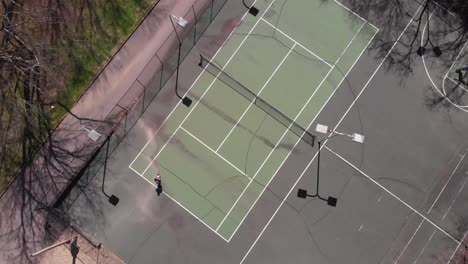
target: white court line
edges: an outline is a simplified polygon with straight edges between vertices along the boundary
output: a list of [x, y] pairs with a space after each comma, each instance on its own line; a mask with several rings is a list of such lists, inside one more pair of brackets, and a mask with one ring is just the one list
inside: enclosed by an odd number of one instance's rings
[[205, 147], [211, 151], [226, 162], [243, 175], [252, 180], [248, 175], [234, 165], [228, 160], [218, 153], [211, 148], [207, 145], [201, 140], [184, 128], [185, 127], [180, 126], [180, 129], [187, 133], [190, 136], [196, 140]]
[[[225, 238], [216, 232], [213, 228], [208, 225], [201, 219], [184, 206], [178, 201], [165, 192], [162, 192], [162, 194], [166, 196], [181, 207], [196, 219], [202, 223], [208, 228], [215, 233], [221, 238], [225, 241], [228, 242]], [[150, 181], [134, 169], [130, 167], [131, 171], [132, 170], [138, 175], [154, 187], [156, 188], [157, 187], [154, 183]]]
[[[335, 127], [336, 130], [341, 123], [345, 117], [365, 90], [376, 74], [382, 66], [401, 38], [406, 31], [410, 24], [411, 24], [412, 20], [410, 20], [402, 32], [394, 43], [391, 48], [376, 69], [369, 79], [360, 92], [353, 101], [343, 116]], [[291, 188], [274, 213], [262, 230], [255, 240], [242, 259], [240, 264], [242, 264], [265, 231], [284, 203], [286, 199], [290, 194], [296, 186], [312, 163], [313, 158], [308, 164], [294, 184]], [[414, 19], [417, 14], [422, 6], [420, 6], [415, 13], [412, 18]]]
[[437, 5], [440, 9], [442, 9], [448, 13], [452, 15], [452, 16], [460, 21], [462, 20], [458, 17], [458, 16], [454, 14], [450, 11], [444, 7], [442, 6], [438, 3], [436, 2], [438, 1], [432, 1], [432, 3]]
[[281, 30], [276, 27], [266, 20], [262, 18], [260, 19], [270, 26], [274, 29], [282, 34], [299, 46], [308, 52], [321, 61], [331, 67], [335, 66], [330, 64], [330, 63], [323, 59], [319, 56], [294, 39], [285, 33]]
[[[252, 180], [255, 179], [258, 174], [269, 159], [270, 157], [276, 149], [279, 144], [290, 129], [293, 124], [297, 119], [306, 107], [315, 94], [317, 92], [328, 77], [329, 74], [333, 71], [334, 67], [334, 65], [329, 71], [325, 77], [318, 86], [314, 92], [309, 98], [302, 108], [293, 120], [293, 121], [284, 132], [273, 148], [271, 150], [265, 159], [255, 173], [252, 179]], [[284, 162], [297, 144], [301, 139], [300, 137], [294, 146], [283, 161], [282, 165]], [[241, 196], [239, 196], [236, 202], [232, 207], [230, 211], [236, 206], [238, 201], [239, 201]], [[227, 218], [227, 214], [223, 220], [223, 223], [226, 218]], [[247, 189], [250, 185], [252, 181], [246, 187]], [[274, 175], [271, 177], [273, 178], [276, 176]], [[238, 228], [241, 225], [239, 224]], [[236, 230], [237, 232], [237, 227]], [[231, 237], [232, 239], [232, 234]]]
[[[264, 187], [262, 191], [257, 197], [257, 198], [251, 206], [231, 236], [230, 235], [229, 241], [237, 231], [242, 224], [246, 217], [250, 212], [250, 211], [254, 206], [263, 193], [269, 183], [276, 175], [279, 169], [287, 159], [292, 151], [291, 150], [281, 164], [277, 170], [272, 176], [265, 187]], [[325, 77], [298, 114], [296, 116], [294, 120], [295, 121], [307, 105], [326, 79], [333, 69], [334, 67], [333, 65], [332, 67]], [[227, 218], [249, 186], [252, 183], [250, 182], [243, 191], [229, 211], [224, 218], [216, 230], [219, 230], [223, 223]], [[253, 180], [259, 172], [265, 163], [269, 158], [273, 151], [281, 141], [284, 136], [290, 128], [292, 124], [291, 124], [277, 143], [274, 148], [267, 157], [264, 161], [251, 180]], [[295, 43], [281, 63], [275, 71], [270, 78], [276, 73], [276, 71], [283, 62], [289, 55], [296, 45], [302, 46], [297, 42], [278, 29], [277, 30], [281, 33], [289, 38]], [[364, 22], [359, 30], [348, 44], [347, 46], [338, 59], [335, 64], [339, 61], [341, 57], [346, 51], [349, 47], [354, 39], [359, 33], [365, 23]], [[237, 123], [225, 139], [226, 140], [228, 138], [232, 131], [237, 125]], [[298, 140], [292, 149], [294, 149], [300, 140], [300, 137]], [[263, 21], [267, 22], [270, 26], [274, 27], [265, 20]], [[311, 51], [311, 54], [315, 55]], [[249, 105], [249, 109], [252, 104]], [[317, 56], [317, 58], [321, 58]], [[340, 83], [337, 87], [342, 83]], [[266, 84], [262, 89], [266, 86]]]
[[329, 148], [325, 146], [326, 149], [328, 150], [347, 164], [355, 170], [367, 178], [382, 189], [388, 193], [407, 207], [425, 220], [454, 241], [458, 243], [460, 243], [460, 241], [459, 241], [453, 237], [440, 227], [414, 208], [389, 190], [379, 183], [376, 180], [369, 176], [353, 164], [334, 151]]
[[[452, 172], [449, 178], [438, 195], [434, 201], [432, 205], [427, 212], [427, 214], [431, 214], [430, 213], [438, 200], [446, 187], [450, 181], [453, 175], [454, 175], [460, 164], [463, 160], [465, 156], [466, 152], [465, 150], [465, 152], [460, 159], [460, 160]], [[444, 215], [441, 220], [442, 222], [440, 223], [442, 223], [446, 215], [449, 211], [453, 203], [456, 199], [454, 199]], [[398, 261], [398, 260], [405, 251], [408, 245], [411, 241], [413, 239], [410, 239], [410, 240], [403, 250], [395, 263], [399, 262]], [[421, 222], [421, 223], [418, 228], [414, 232], [412, 238], [418, 232], [419, 228], [423, 222], [424, 220], [424, 218]], [[460, 192], [464, 185], [464, 183], [462, 187], [460, 190]], [[428, 243], [430, 240], [429, 238], [429, 240]]]
[[[422, 56], [422, 60], [426, 74], [432, 85], [437, 92], [446, 100], [452, 105], [457, 108], [465, 112], [468, 112], [468, 110], [452, 101], [449, 97], [446, 96], [445, 87], [445, 77], [442, 81], [442, 85], [441, 89], [436, 85], [429, 72], [429, 70], [426, 64], [425, 57], [426, 56]], [[431, 20], [434, 13], [435, 12], [432, 12], [429, 17], [428, 21], [426, 22], [424, 27], [422, 31], [421, 40], [421, 45], [423, 45], [425, 33], [426, 33], [426, 29]], [[452, 64], [448, 70], [445, 76], [449, 73], [468, 43], [468, 40], [461, 49], [459, 54], [457, 56]]]
[[[449, 264], [455, 255], [455, 254], [458, 250], [461, 244], [461, 242], [459, 242], [457, 246], [449, 260], [448, 260], [446, 264]], [[464, 241], [465, 238], [468, 232], [468, 231], [466, 232], [465, 232], [464, 236], [463, 236], [461, 241]]]
[[[174, 132], [153, 159], [143, 172], [143, 174], [145, 173], [147, 169], [151, 166], [151, 163], [155, 160], [165, 147], [175, 134], [177, 131], [194, 110], [205, 95], [211, 88], [214, 83], [218, 80], [218, 76], [223, 72], [221, 71], [220, 71], [202, 95], [191, 109], [187, 115], [182, 121]], [[243, 40], [230, 57], [226, 63], [222, 68], [221, 70], [224, 70], [243, 45], [252, 32], [271, 6], [276, 0], [273, 0], [266, 9], [262, 16], [258, 19], [254, 25], [250, 30], [245, 36]]]
[[[364, 52], [370, 44], [379, 30], [377, 30], [367, 43], [366, 48], [364, 48], [351, 66], [338, 84], [335, 88], [333, 92], [328, 98], [327, 100], [322, 106], [316, 115], [309, 124], [308, 127], [310, 127], [315, 120], [319, 115], [325, 107], [346, 78], [360, 58]], [[237, 231], [258, 201], [268, 186], [279, 171], [292, 152], [291, 150], [286, 157], [277, 169], [274, 174], [269, 180], [260, 194], [244, 216], [240, 223], [237, 227], [234, 232], [229, 239], [230, 240]], [[281, 207], [285, 200], [284, 199], [268, 222], [266, 226], [264, 227], [262, 231], [243, 258], [240, 263], [243, 263], [247, 256], [255, 245], [269, 224]], [[307, 170], [304, 170], [301, 175], [292, 188], [291, 188], [286, 197], [290, 194], [294, 187], [305, 172]], [[296, 143], [293, 148], [294, 149], [299, 142], [300, 138]], [[337, 63], [341, 57], [337, 59]], [[312, 160], [315, 160], [315, 155], [314, 157]], [[311, 161], [308, 166], [313, 162]], [[349, 42], [348, 48], [350, 44]]]
[[[230, 240], [241, 225], [256, 203], [261, 196], [268, 185], [276, 175], [279, 170], [288, 158], [297, 145], [300, 141], [303, 135], [296, 141], [293, 147], [288, 153], [282, 162], [268, 182], [265, 186], [260, 194], [244, 216], [240, 223], [235, 230], [229, 239]], [[359, 34], [359, 30], [348, 44], [344, 51], [341, 54], [327, 74], [304, 105], [294, 119], [293, 122], [299, 117], [312, 99], [316, 93], [321, 87], [328, 77], [330, 73], [334, 70], [335, 66], [340, 60], [342, 56], [347, 50], [356, 36]], [[270, 152], [266, 159], [263, 162], [260, 167], [256, 172], [252, 179], [253, 180], [257, 175], [263, 167], [266, 162], [287, 133], [291, 129], [292, 123], [285, 131], [274, 147]], [[346, 77], [345, 75], [340, 82], [335, 88], [331, 96], [327, 100], [320, 110], [313, 119], [310, 123], [308, 127], [313, 123], [315, 119], [323, 108], [325, 106]], [[349, 72], [354, 67], [352, 67], [347, 71]], [[237, 202], [233, 206], [230, 211], [233, 209]], [[359, 56], [355, 63], [357, 62], [360, 56]], [[363, 25], [359, 28], [362, 29]], [[373, 35], [375, 36], [377, 32]], [[362, 54], [365, 49], [363, 49]], [[371, 40], [369, 40], [369, 44]], [[228, 216], [227, 214], [225, 218]]]
[[401, 252], [397, 259], [396, 259], [394, 263], [396, 264], [404, 253], [409, 245], [411, 243], [417, 232], [419, 230], [422, 225], [424, 221], [424, 219], [422, 219], [419, 225], [416, 230], [413, 234], [410, 239], [407, 243], [404, 248]]
[[[275, 69], [261, 88], [256, 96], [259, 96], [275, 75], [276, 73], [287, 59], [289, 55], [293, 50], [296, 45], [295, 43], [293, 46], [287, 53], [276, 68]], [[250, 103], [236, 123], [222, 141], [216, 150], [217, 153], [237, 126], [254, 103], [254, 101], [251, 101]], [[256, 99], [257, 98], [253, 99], [256, 100]]]
[[454, 83], [458, 85], [464, 90], [467, 92], [468, 92], [468, 88], [466, 88], [463, 84], [458, 81], [457, 81], [452, 78], [448, 76], [446, 78], [453, 82]]
[[[274, 71], [267, 81], [260, 90], [261, 91], [257, 94], [259, 95], [270, 81], [280, 67], [295, 47], [297, 45], [304, 49], [320, 60], [325, 63], [330, 67], [334, 67], [334, 64], [333, 66], [311, 51], [306, 48], [298, 42], [288, 35], [264, 19], [262, 17], [262, 20], [277, 31], [279, 32], [291, 40], [294, 44], [280, 64]], [[233, 131], [237, 126], [238, 124], [253, 104], [253, 102], [251, 102], [251, 103], [245, 111], [235, 125], [224, 139], [216, 151], [220, 151], [219, 150]], [[340, 55], [337, 61], [337, 63], [344, 54], [352, 43], [356, 37], [360, 32], [366, 23], [367, 22], [364, 22], [347, 45]]]
[[427, 212], [427, 214], [429, 214], [433, 208], [443, 192], [447, 186], [450, 181], [457, 170], [459, 166], [463, 160], [466, 154], [466, 150], [465, 152], [458, 163], [455, 168], [452, 172], [450, 176], [436, 198], [431, 206]]
[[351, 13], [359, 18], [373, 27], [375, 28], [373, 29], [379, 30], [379, 28], [374, 25], [353, 11], [343, 4], [336, 0], [334, 0], [335, 2]]
[[448, 213], [451, 209], [454, 203], [458, 198], [458, 197], [466, 184], [468, 180], [468, 177], [464, 182], [456, 196], [451, 203], [446, 212], [442, 218], [442, 222], [444, 220]]
[[434, 230], [430, 237], [418, 255], [413, 263], [414, 264], [416, 264], [420, 257], [423, 253], [425, 250], [425, 249], [429, 243], [432, 239], [436, 231], [437, 230]]
[[[180, 99], [175, 106], [168, 115], [165, 119], [161, 125], [153, 134], [144, 146], [133, 160], [129, 167], [132, 168], [133, 163], [134, 163], [154, 137], [160, 130], [169, 119], [181, 103]], [[226, 38], [210, 60], [210, 63], [215, 59], [219, 52], [220, 52], [227, 42], [242, 23], [245, 18], [249, 13], [249, 11], [246, 11], [242, 17], [239, 22], [229, 34], [227, 38]], [[186, 92], [183, 97], [185, 97], [190, 91], [198, 82], [198, 81], [205, 72], [205, 68], [203, 68], [203, 69], [189, 88]], [[258, 0], [254, 0], [252, 4], [254, 6], [257, 1]], [[254, 24], [254, 25], [249, 34], [253, 29], [258, 24]], [[244, 43], [242, 42], [239, 47]], [[272, 5], [270, 3], [270, 5], [268, 8]], [[247, 35], [245, 38], [247, 38], [248, 34]], [[275, 1], [277, 0], [273, 0], [273, 2]]]

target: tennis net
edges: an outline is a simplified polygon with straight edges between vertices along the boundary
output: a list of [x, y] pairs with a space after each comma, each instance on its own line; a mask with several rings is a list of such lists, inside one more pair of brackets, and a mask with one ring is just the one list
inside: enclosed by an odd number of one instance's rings
[[313, 147], [315, 142], [315, 136], [281, 112], [264, 100], [258, 96], [233, 77], [226, 72], [220, 67], [214, 63], [210, 61], [207, 57], [200, 53], [200, 59], [199, 66], [203, 68], [208, 72], [238, 93], [254, 104], [259, 108], [276, 120], [295, 134], [300, 138], [306, 143]]

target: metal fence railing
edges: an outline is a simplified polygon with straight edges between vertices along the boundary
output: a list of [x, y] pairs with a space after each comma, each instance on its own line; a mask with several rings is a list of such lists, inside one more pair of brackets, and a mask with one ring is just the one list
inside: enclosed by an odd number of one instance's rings
[[104, 176], [106, 170], [104, 164], [118, 146], [133, 127], [152, 102], [175, 71], [177, 67], [177, 49], [179, 48], [177, 35], [178, 33], [182, 41], [181, 50], [181, 60], [183, 60], [201, 37], [210, 24], [228, 0], [200, 0], [195, 2], [183, 17], [190, 22], [186, 28], [171, 32], [162, 45], [154, 54], [131, 86], [104, 120], [112, 122], [102, 123], [96, 130], [101, 131], [105, 131], [108, 136], [98, 149], [94, 153], [91, 158], [78, 173], [74, 180], [71, 180], [64, 192], [54, 202], [53, 207], [67, 210], [80, 194], [83, 189], [97, 176]]

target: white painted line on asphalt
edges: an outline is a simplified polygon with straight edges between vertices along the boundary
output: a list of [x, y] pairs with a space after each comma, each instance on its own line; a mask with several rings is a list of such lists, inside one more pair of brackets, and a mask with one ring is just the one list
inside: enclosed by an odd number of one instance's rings
[[276, 27], [266, 20], [262, 18], [261, 20], [280, 33], [285, 36], [299, 46], [308, 52], [321, 61], [331, 67], [335, 66], [330, 64], [330, 63], [323, 59], [319, 56], [294, 39], [284, 32]]
[[[133, 164], [151, 141], [169, 119], [181, 103], [181, 100], [179, 100], [176, 105], [171, 111], [165, 119], [161, 125], [153, 134], [137, 155], [129, 166], [131, 168]], [[218, 54], [222, 49], [237, 29], [242, 23], [245, 18], [249, 13], [249, 11], [246, 11], [242, 17], [239, 22], [229, 34], [227, 38], [226, 38], [210, 60], [210, 63], [215, 59]], [[205, 72], [205, 71], [204, 67], [203, 69], [192, 84], [184, 95], [183, 97], [185, 97], [190, 91], [198, 82], [198, 81]], [[252, 27], [251, 31], [245, 36], [246, 39], [251, 32], [256, 26], [258, 22], [257, 20], [257, 23]], [[254, 6], [257, 1], [258, 0], [254, 0], [252, 4]], [[244, 43], [242, 42], [238, 48]], [[272, 5], [270, 3], [270, 5], [268, 8]], [[273, 2], [277, 0], [273, 0]]]
[[452, 172], [449, 178], [446, 182], [436, 198], [431, 206], [427, 212], [427, 214], [429, 214], [437, 202], [443, 192], [447, 186], [450, 181], [457, 170], [459, 166], [463, 160], [465, 156], [466, 152], [465, 152], [456, 166]]
[[[316, 154], [314, 157], [308, 164], [294, 184], [289, 191], [286, 196], [282, 201], [260, 233], [255, 240], [244, 256], [240, 262], [242, 264], [250, 253], [273, 219], [281, 208], [285, 201], [292, 191], [296, 186], [308, 168], [309, 168], [316, 156]], [[353, 101], [339, 122], [335, 127], [336, 129], [350, 110], [354, 105], [375, 75], [379, 69], [380, 69], [384, 62], [393, 50], [396, 45], [403, 34], [407, 29], [411, 22], [410, 21], [405, 28], [393, 45], [387, 54], [374, 72], [361, 91]], [[364, 52], [379, 30], [377, 29], [373, 36], [369, 41], [365, 49], [363, 49], [357, 60], [353, 64], [344, 77], [337, 86], [339, 87], [353, 68]], [[317, 115], [314, 119], [319, 115], [332, 96], [333, 96], [337, 89], [336, 88], [331, 97], [329, 97], [326, 103], [322, 107]], [[267, 185], [271, 182], [271, 178], [267, 184]], [[253, 207], [253, 205], [249, 210], [249, 213]], [[325, 146], [326, 142], [321, 146]], [[420, 6], [417, 11], [415, 16], [419, 10]], [[244, 218], [245, 218], [248, 214]]]
[[[230, 242], [227, 240], [222, 236], [218, 233], [211, 227], [207, 224], [201, 219], [184, 206], [178, 201], [171, 196], [166, 193], [167, 192], [162, 192], [162, 194], [166, 196], [178, 205], [203, 224], [207, 227], [226, 242]], [[142, 175], [137, 171], [134, 169], [130, 167], [131, 171], [132, 170], [144, 180], [154, 187], [155, 189], [157, 186], [155, 184]]]
[[197, 141], [201, 144], [206, 148], [212, 152], [224, 161], [230, 165], [236, 170], [251, 180], [251, 177], [250, 177], [244, 172], [240, 169], [238, 168], [228, 160], [218, 153], [211, 148], [201, 140], [184, 128], [185, 127], [180, 126], [181, 131], [182, 130]]
[[336, 0], [334, 0], [334, 1], [348, 11], [354, 15], [367, 23], [376, 29], [379, 30], [378, 28], [368, 21], [356, 13], [340, 2]]
[[[451, 261], [455, 255], [455, 254], [458, 250], [460, 246], [463, 243], [459, 242], [457, 246], [449, 260], [448, 260], [446, 264], [452, 263], [451, 262]], [[467, 230], [462, 238], [462, 241], [464, 241], [466, 236], [468, 232]]]
[[414, 261], [413, 264], [416, 264], [420, 257], [423, 253], [425, 250], [425, 249], [429, 243], [432, 239], [436, 231], [437, 230], [434, 230], [430, 237], [418, 255]]
[[[222, 72], [220, 71], [202, 95], [194, 105], [189, 112], [182, 121], [174, 132], [169, 138], [168, 140], [162, 147], [152, 160], [152, 162], [157, 159], [158, 156], [163, 150], [168, 143], [177, 132], [178, 129], [183, 125], [186, 120], [196, 108], [200, 102], [218, 79], [218, 77]], [[241, 43], [240, 44], [233, 53], [222, 68], [221, 70], [224, 70], [234, 57], [243, 45], [247, 39], [256, 27], [261, 20], [261, 18], [265, 15], [267, 11], [270, 7], [276, 0], [273, 0], [259, 19], [245, 36]], [[151, 164], [151, 162], [142, 173], [144, 174]]]
[[326, 146], [324, 147], [328, 150], [347, 164], [355, 170], [367, 178], [372, 182], [388, 193], [403, 204], [404, 205], [417, 214], [444, 234], [455, 242], [460, 243], [460, 242], [436, 224], [434, 223], [424, 215], [415, 209], [410, 205], [393, 193], [374, 179], [361, 170], [353, 164], [337, 153]]
[[401, 252], [397, 259], [395, 260], [394, 264], [398, 263], [399, 260], [404, 253], [408, 247], [410, 243], [411, 243], [417, 232], [420, 228], [422, 225], [424, 221], [424, 219], [422, 219], [416, 230], [413, 234], [410, 239], [407, 243], [404, 248]]
[[466, 184], [468, 180], [468, 177], [464, 182], [460, 189], [459, 190], [456, 196], [453, 200], [445, 213], [442, 218], [442, 222], [443, 221], [451, 209], [455, 201], [456, 201], [460, 194]]

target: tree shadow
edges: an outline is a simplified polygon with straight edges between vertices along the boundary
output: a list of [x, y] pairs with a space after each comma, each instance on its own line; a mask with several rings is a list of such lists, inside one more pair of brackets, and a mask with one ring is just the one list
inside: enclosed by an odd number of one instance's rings
[[[462, 49], [468, 40], [467, 32], [468, 28], [468, 2], [459, 0], [443, 0], [411, 1], [396, 0], [382, 1], [373, 0], [367, 1], [350, 0], [346, 1], [349, 8], [376, 25], [381, 29], [370, 46], [369, 51], [379, 60], [386, 58], [384, 65], [385, 69], [400, 77], [400, 83], [404, 83], [413, 74], [416, 67], [420, 67], [421, 55], [425, 56], [426, 60], [435, 61], [439, 69], [449, 69], [458, 57]], [[429, 93], [425, 103], [430, 109], [434, 109], [436, 105], [443, 107], [452, 107], [445, 99], [441, 99], [436, 93]], [[446, 97], [450, 96], [450, 100], [461, 101], [464, 94], [451, 89]], [[394, 47], [391, 53], [387, 53]], [[401, 34], [405, 30], [403, 36]]]

